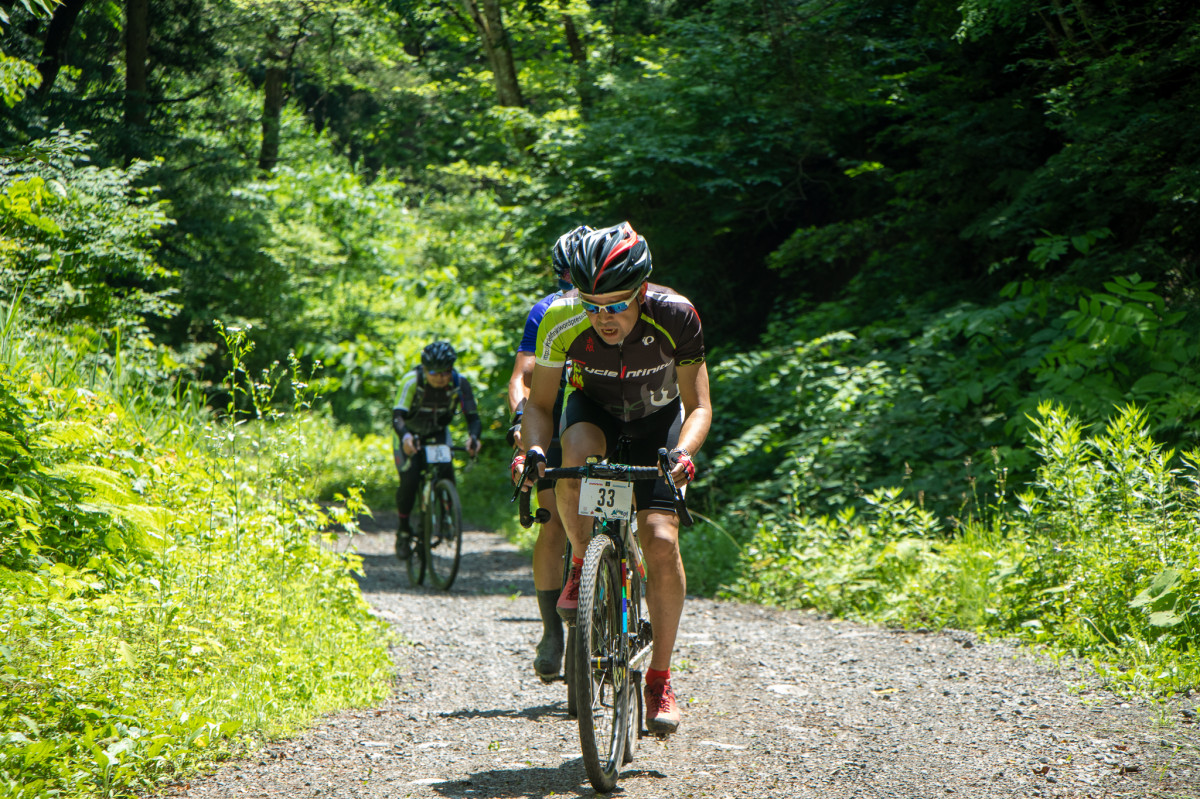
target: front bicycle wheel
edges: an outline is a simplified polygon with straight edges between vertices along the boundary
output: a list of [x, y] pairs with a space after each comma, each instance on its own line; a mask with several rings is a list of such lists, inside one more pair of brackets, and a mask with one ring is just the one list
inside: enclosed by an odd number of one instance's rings
[[439, 589], [448, 590], [454, 582], [460, 565], [462, 537], [462, 515], [461, 504], [455, 484], [447, 479], [441, 479], [434, 486], [432, 493], [432, 505], [429, 511], [428, 533], [425, 539], [425, 561], [431, 583]]
[[428, 536], [429, 513], [419, 513], [415, 514], [416, 530], [410, 536], [410, 553], [406, 562], [408, 578], [413, 587], [423, 584], [426, 570], [426, 563], [425, 542]]
[[605, 535], [593, 536], [586, 552], [582, 569], [577, 621], [576, 658], [572, 690], [575, 691], [583, 761], [591, 784], [598, 791], [609, 793], [616, 785], [618, 768], [622, 761], [630, 715], [630, 672], [627, 666], [622, 631], [622, 583], [617, 553], [612, 541]]

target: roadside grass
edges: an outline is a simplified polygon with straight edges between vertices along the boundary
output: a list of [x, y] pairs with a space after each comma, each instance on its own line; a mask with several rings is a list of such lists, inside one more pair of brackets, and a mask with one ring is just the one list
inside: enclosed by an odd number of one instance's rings
[[814, 517], [775, 513], [747, 525], [744, 516], [725, 520], [732, 526], [743, 525], [745, 545], [723, 592], [727, 597], [819, 611], [889, 626], [969, 629], [995, 636], [1017, 636], [1093, 662], [1101, 675], [1115, 688], [1164, 694], [1190, 691], [1200, 686], [1200, 455], [1166, 451], [1149, 437], [1143, 413], [1134, 407], [1121, 408], [1104, 430], [1090, 434], [1062, 408], [1045, 404], [1034, 420], [1034, 445], [1040, 464], [1035, 482], [1010, 497], [1001, 489], [974, 513], [945, 525], [893, 489], [878, 490], [865, 497], [866, 511]]
[[[270, 738], [296, 731], [327, 710], [376, 702], [390, 691], [391, 669], [386, 626], [372, 618], [352, 576], [361, 561], [336, 552], [326, 531], [336, 524], [351, 528], [361, 495], [352, 490], [327, 509], [312, 500], [315, 466], [304, 461], [323, 428], [300, 406], [291, 414], [262, 414], [264, 399], [236, 364], [241, 332], [228, 331], [235, 356], [228, 378], [229, 414], [209, 415], [198, 397], [182, 391], [166, 396], [125, 362], [100, 359], [100, 350], [17, 329], [10, 320], [0, 344], [0, 532], [0, 797], [133, 797]], [[247, 414], [263, 421], [243, 425]]]

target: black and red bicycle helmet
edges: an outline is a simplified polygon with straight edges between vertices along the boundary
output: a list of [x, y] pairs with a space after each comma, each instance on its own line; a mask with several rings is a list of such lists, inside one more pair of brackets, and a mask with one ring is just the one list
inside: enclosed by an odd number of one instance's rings
[[637, 234], [627, 221], [615, 226], [596, 230], [583, 236], [576, 248], [570, 263], [570, 277], [576, 288], [583, 294], [596, 295], [634, 290], [647, 280], [652, 270], [651, 254], [644, 238]]

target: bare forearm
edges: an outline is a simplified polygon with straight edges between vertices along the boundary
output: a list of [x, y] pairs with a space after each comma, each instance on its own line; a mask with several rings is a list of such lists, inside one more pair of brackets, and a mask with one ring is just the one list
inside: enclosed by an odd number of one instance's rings
[[710, 428], [712, 417], [707, 369], [704, 363], [681, 366], [679, 373], [679, 383], [681, 399], [684, 407], [685, 417], [680, 433], [678, 446], [694, 454], [702, 447]]
[[705, 407], [695, 409], [688, 413], [681, 428], [677, 446], [684, 449], [693, 454], [697, 453], [701, 448], [707, 436], [711, 423], [711, 410]]
[[508, 406], [511, 414], [515, 414], [527, 396], [528, 390], [523, 381], [520, 375], [514, 374], [508, 385]]
[[521, 404], [529, 394], [530, 390], [532, 373], [534, 362], [532, 354], [518, 351], [508, 386], [508, 402], [510, 414], [515, 414], [520, 408]]
[[522, 420], [522, 439], [526, 447], [540, 446], [544, 453], [548, 448], [552, 437], [552, 410], [536, 404], [527, 402]]

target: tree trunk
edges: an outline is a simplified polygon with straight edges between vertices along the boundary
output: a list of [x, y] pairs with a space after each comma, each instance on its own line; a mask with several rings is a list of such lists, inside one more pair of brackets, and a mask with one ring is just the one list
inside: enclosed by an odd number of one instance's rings
[[47, 30], [42, 52], [42, 58], [37, 68], [42, 77], [42, 81], [37, 93], [43, 97], [49, 94], [64, 60], [62, 55], [66, 47], [76, 19], [86, 0], [66, 0], [62, 4], [56, 7]]
[[572, 60], [578, 67], [585, 67], [587, 59], [586, 51], [583, 45], [576, 26], [572, 17], [565, 13], [562, 17], [565, 37], [567, 41]]
[[149, 24], [149, 0], [126, 0], [126, 29], [125, 34], [126, 68], [125, 116], [126, 124], [133, 128], [145, 127], [147, 115], [147, 67]]
[[266, 70], [264, 84], [264, 97], [262, 121], [262, 136], [260, 156], [258, 165], [261, 170], [268, 172], [274, 169], [278, 162], [279, 156], [281, 113], [283, 104], [284, 70], [283, 64], [270, 64]]
[[499, 0], [482, 0], [482, 12], [479, 3], [475, 0], [463, 0], [464, 6], [473, 21], [479, 33], [489, 65], [493, 73], [499, 106], [524, 107], [524, 102], [521, 94], [510, 41], [503, 23]]
[[593, 104], [593, 95], [591, 79], [587, 66], [587, 53], [573, 18], [565, 10], [565, 0], [560, 0], [559, 7], [563, 9], [562, 18], [564, 34], [576, 73], [576, 90], [579, 103], [579, 112], [581, 117], [586, 120], [589, 116], [589, 112]]

